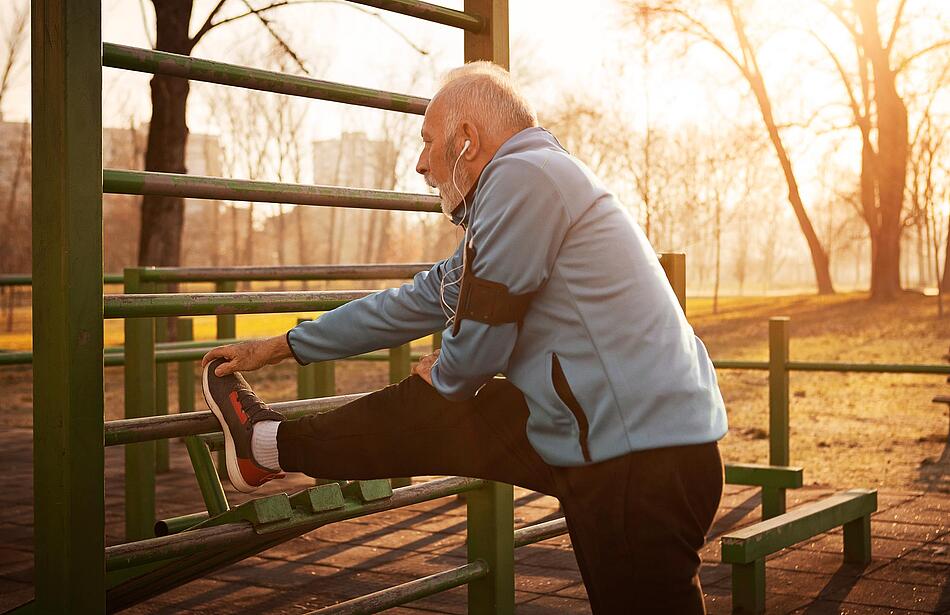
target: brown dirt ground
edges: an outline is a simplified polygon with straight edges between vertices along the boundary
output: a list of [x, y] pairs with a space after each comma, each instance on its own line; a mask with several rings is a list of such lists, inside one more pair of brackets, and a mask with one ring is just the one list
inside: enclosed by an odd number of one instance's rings
[[[950, 387], [943, 376], [923, 375], [817, 373], [793, 372], [791, 376], [791, 464], [804, 466], [806, 484], [834, 487], [873, 487], [950, 492], [950, 447], [947, 406], [932, 404], [933, 395], [950, 393]], [[950, 337], [950, 316], [938, 320], [936, 299], [908, 293], [892, 304], [870, 303], [864, 294], [848, 294], [825, 297], [742, 298], [721, 300], [718, 314], [712, 314], [709, 300], [690, 300], [689, 318], [715, 359], [767, 359], [767, 317], [790, 316], [791, 360], [933, 364], [944, 363]], [[720, 383], [729, 413], [730, 431], [721, 444], [727, 461], [766, 463], [768, 455], [768, 395], [766, 371], [719, 370]], [[0, 426], [29, 427], [32, 421], [31, 368], [4, 367], [0, 369], [0, 391], [4, 400]], [[388, 376], [386, 363], [346, 362], [337, 367], [337, 392], [369, 391], [386, 385]], [[287, 363], [252, 375], [252, 382], [265, 399], [278, 400], [294, 398], [296, 366]], [[106, 369], [106, 419], [122, 417], [122, 369]], [[175, 367], [169, 369], [172, 412], [175, 407]], [[8, 346], [0, 335], [0, 347]]]

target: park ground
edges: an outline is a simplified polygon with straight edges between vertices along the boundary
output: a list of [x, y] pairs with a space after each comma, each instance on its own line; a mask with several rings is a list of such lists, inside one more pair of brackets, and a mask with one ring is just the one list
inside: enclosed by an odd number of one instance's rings
[[[851, 487], [879, 488], [879, 508], [872, 521], [872, 563], [866, 566], [842, 565], [840, 529], [805, 541], [770, 557], [767, 563], [767, 613], [823, 614], [828, 613], [950, 613], [950, 457], [947, 410], [930, 402], [935, 394], [950, 392], [943, 376], [793, 373], [791, 377], [791, 463], [805, 467], [806, 487], [789, 493], [791, 507]], [[464, 503], [450, 498], [326, 526], [132, 608], [134, 613], [301, 613], [465, 563]], [[950, 335], [950, 319], [936, 318], [936, 299], [908, 293], [893, 304], [872, 304], [861, 294], [829, 296], [723, 299], [715, 315], [708, 300], [698, 299], [688, 304], [689, 319], [715, 359], [766, 359], [768, 316], [790, 316], [792, 360], [928, 364], [943, 363]], [[0, 613], [33, 597], [31, 373], [28, 367], [0, 368], [0, 387], [5, 401], [0, 439], [0, 504], [7, 513], [0, 525]], [[516, 551], [516, 598], [518, 614], [591, 613], [568, 538], [564, 536]], [[729, 414], [730, 431], [722, 444], [725, 459], [736, 462], [767, 462], [767, 381], [765, 371], [718, 371]], [[719, 561], [719, 536], [759, 519], [759, 493], [754, 487], [728, 485], [716, 520], [703, 551], [702, 581], [710, 614], [731, 612], [730, 569]], [[158, 516], [188, 514], [202, 507], [182, 444], [172, 441], [172, 472], [158, 476]], [[122, 450], [116, 447], [106, 450], [106, 543], [123, 543]], [[386, 363], [347, 362], [337, 365], [337, 392], [367, 391], [387, 384]], [[295, 397], [295, 367], [289, 363], [252, 374], [252, 384], [266, 399], [279, 400]], [[555, 499], [516, 488], [515, 525], [520, 526], [560, 516]], [[394, 613], [465, 613], [465, 588], [460, 588], [390, 611]], [[296, 315], [239, 318], [240, 336], [265, 335], [283, 330], [295, 323]], [[106, 369], [106, 419], [122, 417], [122, 369]], [[18, 332], [0, 338], [0, 348], [29, 349], [29, 314], [23, 309], [16, 320]], [[264, 489], [293, 491], [309, 484], [303, 476]], [[107, 323], [106, 344], [121, 344], [121, 323]], [[197, 319], [198, 337], [211, 337], [214, 328], [212, 319]], [[228, 488], [232, 504], [244, 498]], [[175, 369], [170, 370], [171, 387], [175, 387]]]
[[[805, 467], [805, 484], [823, 487], [853, 486], [878, 487], [950, 493], [950, 462], [947, 407], [930, 402], [936, 394], [950, 394], [950, 384], [938, 375], [793, 372], [790, 377], [791, 463]], [[893, 303], [873, 303], [864, 294], [852, 293], [831, 296], [743, 297], [721, 299], [714, 315], [710, 299], [690, 299], [688, 317], [714, 359], [766, 360], [768, 353], [768, 317], [789, 316], [792, 360], [866, 363], [945, 364], [950, 340], [950, 317], [937, 318], [937, 299], [909, 292]], [[767, 462], [768, 390], [766, 371], [719, 370], [718, 375], [728, 411], [730, 432], [722, 442], [725, 459], [737, 462]], [[0, 386], [5, 404], [0, 426], [31, 427], [32, 419], [31, 369], [27, 367], [0, 367]], [[389, 383], [386, 363], [344, 362], [337, 366], [337, 392], [372, 391]], [[295, 397], [296, 366], [290, 362], [249, 375], [252, 383], [265, 399], [276, 401]], [[279, 333], [294, 325], [298, 315], [255, 315], [238, 317], [238, 335], [247, 337]], [[122, 368], [106, 369], [106, 419], [121, 418], [123, 411]], [[29, 349], [29, 308], [18, 309], [13, 333], [0, 333], [0, 349]], [[122, 344], [122, 323], [107, 320], [105, 332], [106, 345]], [[211, 338], [214, 333], [213, 318], [196, 318], [196, 338]], [[176, 403], [174, 366], [169, 371], [173, 412]], [[423, 351], [429, 343], [420, 343], [416, 350]]]

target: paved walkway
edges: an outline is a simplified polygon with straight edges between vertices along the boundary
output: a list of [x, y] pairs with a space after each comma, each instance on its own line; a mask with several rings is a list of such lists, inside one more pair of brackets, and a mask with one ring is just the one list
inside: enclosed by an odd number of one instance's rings
[[[301, 613], [465, 563], [465, 505], [453, 497], [327, 526], [130, 609], [128, 613]], [[868, 566], [843, 566], [840, 529], [774, 555], [767, 562], [768, 613], [950, 613], [950, 494], [884, 492], [879, 494], [879, 510], [872, 522], [874, 560]], [[0, 503], [5, 513], [0, 521], [0, 612], [26, 601], [33, 596], [31, 431], [10, 430], [0, 436]], [[555, 613], [562, 615], [590, 612], [568, 538], [564, 536], [516, 550], [516, 596], [518, 614]], [[718, 535], [758, 519], [759, 496], [756, 488], [729, 486], [703, 556], [702, 577], [709, 613], [724, 614], [731, 610], [729, 569], [719, 563]], [[199, 510], [200, 500], [183, 445], [174, 443], [172, 472], [159, 476], [159, 515], [165, 517]], [[106, 500], [107, 544], [122, 541], [122, 450], [112, 447], [107, 452]], [[516, 527], [559, 516], [555, 499], [516, 488]], [[465, 613], [464, 586], [388, 612], [393, 613]], [[830, 490], [808, 488], [790, 492], [792, 505], [826, 496]], [[269, 491], [292, 491], [308, 483], [299, 477]], [[239, 494], [228, 492], [234, 502]]]

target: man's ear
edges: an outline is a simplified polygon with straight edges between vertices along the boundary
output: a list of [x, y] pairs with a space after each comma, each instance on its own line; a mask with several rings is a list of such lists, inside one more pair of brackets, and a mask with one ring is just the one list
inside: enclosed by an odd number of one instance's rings
[[466, 161], [472, 161], [477, 157], [480, 151], [480, 141], [477, 129], [472, 123], [463, 121], [461, 125], [461, 130], [463, 142], [467, 139], [470, 143], [463, 156]]

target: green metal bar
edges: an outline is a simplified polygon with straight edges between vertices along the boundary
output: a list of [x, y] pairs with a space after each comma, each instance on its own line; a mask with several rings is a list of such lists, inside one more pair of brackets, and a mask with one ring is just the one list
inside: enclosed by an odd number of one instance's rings
[[568, 532], [566, 521], [563, 517], [561, 518], [525, 527], [514, 531], [514, 540], [513, 547], [517, 548], [532, 544], [551, 538], [565, 534]]
[[732, 588], [733, 614], [759, 614], [765, 612], [765, 562], [764, 558], [749, 563], [732, 565]]
[[935, 365], [919, 364], [915, 365], [901, 364], [867, 364], [832, 362], [801, 362], [789, 361], [786, 368], [790, 371], [835, 372], [893, 373], [928, 374], [950, 374], [950, 365]]
[[403, 193], [392, 191], [349, 188], [233, 179], [153, 172], [103, 169], [103, 192], [121, 194], [174, 196], [186, 198], [281, 203], [301, 205], [358, 208], [379, 210], [435, 213], [441, 211], [438, 198], [423, 194]]
[[[31, 286], [33, 283], [33, 276], [30, 274], [2, 274], [0, 277], [0, 287], [11, 286]], [[103, 275], [103, 284], [119, 284], [123, 283], [122, 273], [108, 273]]]
[[159, 520], [155, 523], [155, 536], [160, 537], [178, 533], [190, 528], [208, 519], [210, 515], [206, 512], [200, 512], [191, 514]]
[[[196, 481], [209, 514], [214, 515], [229, 511], [229, 504], [220, 479], [213, 462], [209, 449], [199, 437], [192, 435], [185, 438], [186, 447], [193, 467]], [[179, 391], [179, 414], [195, 412], [195, 392], [196, 388], [194, 366], [190, 360], [178, 363]], [[193, 321], [189, 319], [179, 319], [177, 329], [179, 341], [193, 338]]]
[[[214, 490], [214, 481], [218, 483], [219, 489], [221, 479], [227, 478], [227, 463], [225, 449], [218, 450], [216, 469], [216, 478], [206, 477], [199, 477], [196, 464], [196, 477], [204, 496], [206, 489]], [[230, 339], [237, 338], [236, 323], [236, 315], [230, 314], [218, 313], [216, 317], [216, 334], [219, 339], [226, 338]], [[221, 294], [232, 294], [236, 291], [237, 285], [236, 281], [217, 281], [215, 285], [215, 292]], [[201, 451], [195, 450], [195, 456], [203, 456], [207, 447], [202, 443], [192, 445], [200, 447]], [[206, 497], [206, 502], [210, 512], [212, 505]], [[207, 469], [207, 462], [202, 462], [202, 470]], [[227, 510], [227, 503], [225, 498], [225, 510]]]
[[[329, 361], [298, 366], [298, 384], [297, 395], [298, 399], [307, 399], [332, 396], [336, 394], [335, 377], [335, 362]], [[310, 320], [305, 318], [299, 318], [298, 324]]]
[[473, 15], [429, 3], [416, 0], [349, 0], [352, 2], [398, 13], [436, 23], [466, 30], [477, 33], [484, 27], [484, 19], [477, 15]]
[[32, 5], [32, 186], [33, 348], [37, 356], [33, 370], [33, 409], [34, 578], [37, 613], [103, 612], [105, 602], [104, 550], [103, 421], [102, 236], [101, 153], [101, 8], [99, 2], [64, 2], [60, 0], [33, 0]]
[[484, 560], [488, 565], [491, 575], [472, 582], [468, 589], [468, 613], [475, 615], [512, 615], [514, 611], [514, 568], [513, 489], [511, 485], [487, 481], [483, 488], [466, 494], [468, 527], [467, 545], [469, 562]]
[[264, 267], [259, 266], [237, 267], [218, 267], [196, 268], [170, 267], [150, 268], [145, 271], [143, 278], [148, 281], [159, 282], [212, 282], [225, 280], [236, 281], [343, 280], [375, 280], [411, 278], [417, 273], [431, 269], [433, 263], [407, 263], [403, 264], [329, 265], [307, 266], [286, 266]]
[[[220, 433], [220, 425], [210, 411], [197, 412], [159, 417], [152, 416], [111, 421], [105, 422], [105, 446], [112, 446], [142, 442], [161, 438], [182, 437], [194, 435]], [[270, 403], [269, 406], [283, 414], [288, 418], [294, 418], [335, 409], [367, 394], [366, 392], [324, 398]]]
[[769, 362], [765, 361], [739, 360], [715, 360], [714, 358], [713, 363], [714, 367], [718, 369], [730, 369], [753, 370], [769, 370]]
[[[400, 346], [389, 349], [389, 380], [391, 384], [397, 383], [408, 377], [411, 371], [411, 353], [410, 342]], [[412, 477], [394, 477], [389, 480], [393, 488], [404, 487], [412, 484]]]
[[[155, 322], [153, 318], [127, 318], [125, 322], [125, 364], [124, 381], [126, 418], [153, 417], [155, 413], [156, 384], [154, 351], [155, 337]], [[155, 495], [156, 449], [154, 441], [146, 441], [125, 447], [125, 505], [126, 539], [131, 540], [144, 539], [153, 535], [155, 519]], [[125, 272], [125, 292], [131, 294], [148, 290], [148, 285], [140, 280], [141, 268], [127, 268]]]
[[107, 295], [103, 298], [105, 318], [126, 318], [172, 316], [222, 315], [239, 314], [328, 311], [356, 299], [367, 296], [377, 291], [303, 291], [258, 293], [254, 292], [174, 294]]
[[[790, 466], [789, 427], [789, 375], [787, 367], [789, 355], [789, 319], [785, 317], [774, 317], [769, 319], [769, 464], [775, 466]], [[781, 488], [769, 488], [762, 489], [762, 513], [764, 518], [770, 518], [786, 512], [785, 490]]]
[[[443, 331], [438, 331], [432, 334], [432, 343], [431, 348], [432, 352], [434, 352], [441, 349]], [[412, 360], [418, 360], [414, 356]]]
[[468, 564], [388, 588], [313, 611], [307, 615], [353, 615], [375, 613], [448, 590], [487, 577], [490, 571], [487, 564], [480, 559]]
[[682, 253], [665, 253], [660, 255], [660, 263], [664, 270], [680, 305], [684, 312], [686, 311], [686, 255]]
[[[169, 415], [168, 373], [167, 363], [155, 361], [155, 389], [156, 393], [155, 402], [155, 416]], [[167, 473], [170, 469], [168, 440], [160, 440], [155, 442], [156, 458], [156, 473]], [[155, 319], [155, 340], [156, 344], [168, 341], [168, 318], [163, 318]], [[148, 283], [153, 292], [168, 292], [167, 285]]]
[[314, 79], [302, 76], [195, 58], [188, 56], [109, 43], [104, 43], [102, 47], [102, 62], [104, 66], [134, 71], [167, 75], [186, 79], [276, 93], [420, 115], [424, 114], [429, 101], [425, 98]]

